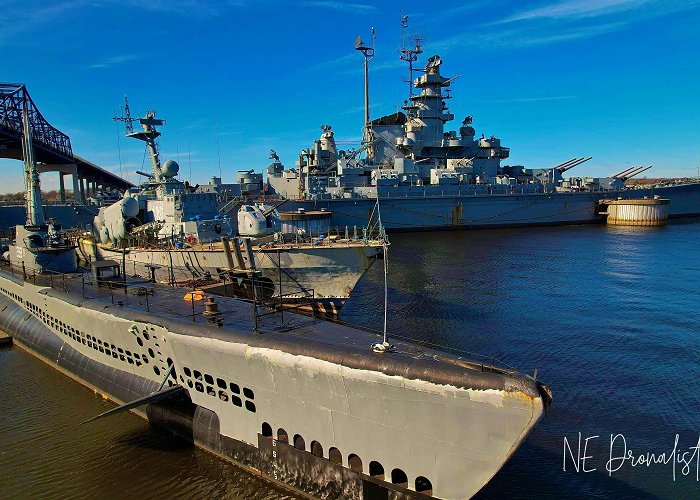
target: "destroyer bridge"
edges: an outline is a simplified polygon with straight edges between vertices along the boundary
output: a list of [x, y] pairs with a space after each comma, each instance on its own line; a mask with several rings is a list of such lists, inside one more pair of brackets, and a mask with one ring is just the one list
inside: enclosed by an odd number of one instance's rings
[[22, 146], [22, 111], [26, 108], [29, 116], [34, 154], [39, 172], [59, 172], [59, 188], [61, 201], [66, 202], [64, 175], [72, 175], [73, 189], [76, 202], [81, 203], [89, 196], [93, 196], [100, 190], [116, 189], [122, 191], [134, 186], [133, 184], [79, 156], [74, 154], [69, 137], [49, 123], [42, 115], [29, 94], [24, 84], [0, 83], [0, 158], [23, 159]]

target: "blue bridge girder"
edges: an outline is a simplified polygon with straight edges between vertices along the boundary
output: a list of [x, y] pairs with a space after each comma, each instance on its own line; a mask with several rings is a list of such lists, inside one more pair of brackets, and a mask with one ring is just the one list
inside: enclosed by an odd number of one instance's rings
[[[0, 158], [9, 158], [23, 160], [22, 147], [22, 112], [25, 105], [27, 108], [32, 134], [35, 159], [40, 164], [40, 171], [57, 171], [61, 173], [61, 186], [63, 186], [63, 174], [73, 173], [74, 177], [74, 187], [80, 186], [80, 199], [84, 199], [84, 195], [95, 191], [98, 186], [109, 187], [114, 189], [123, 190], [133, 187], [133, 184], [73, 153], [70, 139], [67, 135], [51, 125], [42, 115], [29, 94], [24, 84], [8, 83], [0, 83]], [[84, 181], [93, 187], [91, 191], [88, 187], [87, 193], [83, 185]]]

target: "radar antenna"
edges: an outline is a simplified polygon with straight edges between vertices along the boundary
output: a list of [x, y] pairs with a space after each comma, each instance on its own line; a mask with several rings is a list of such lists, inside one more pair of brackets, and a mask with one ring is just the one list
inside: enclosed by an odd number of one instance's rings
[[[122, 116], [113, 118], [114, 121], [125, 123], [126, 133], [127, 137], [134, 138], [145, 142], [150, 156], [152, 167], [152, 178], [155, 183], [160, 183], [166, 179], [163, 175], [160, 162], [160, 156], [156, 140], [161, 134], [155, 127], [165, 125], [165, 120], [156, 118], [156, 111], [147, 111], [146, 116], [142, 118], [132, 118], [126, 94], [125, 96], [125, 103], [122, 107]], [[141, 126], [142, 130], [134, 132], [133, 123], [138, 122]]]
[[413, 96], [413, 63], [418, 60], [418, 55], [422, 53], [423, 51], [421, 46], [422, 38], [418, 36], [411, 37], [414, 42], [415, 47], [406, 49], [406, 30], [408, 27], [408, 17], [401, 14], [402, 44], [400, 59], [407, 62], [409, 66], [409, 77], [407, 81], [409, 86], [409, 96]]
[[139, 120], [131, 117], [127, 94], [124, 97], [124, 104], [125, 105], [121, 106], [122, 112], [122, 117], [113, 117], [113, 120], [119, 122], [124, 122], [125, 124], [126, 135], [133, 133], [133, 123]]

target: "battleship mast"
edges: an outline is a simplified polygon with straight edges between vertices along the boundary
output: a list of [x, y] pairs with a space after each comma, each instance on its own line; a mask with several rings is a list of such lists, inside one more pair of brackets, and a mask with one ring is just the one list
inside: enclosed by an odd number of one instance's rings
[[409, 97], [413, 95], [413, 79], [412, 75], [414, 70], [413, 67], [413, 62], [417, 61], [418, 57], [423, 51], [420, 45], [422, 41], [420, 37], [415, 37], [415, 48], [411, 49], [406, 48], [405, 40], [406, 36], [405, 33], [408, 26], [408, 16], [402, 16], [401, 18], [402, 38], [402, 45], [400, 59], [408, 62], [409, 68], [409, 78], [407, 81], [409, 88]]
[[372, 39], [372, 43], [371, 47], [366, 46], [359, 35], [355, 43], [355, 49], [363, 53], [364, 59], [364, 113], [365, 111], [364, 122], [362, 144], [365, 145], [371, 141], [369, 129], [370, 125], [369, 96], [369, 61], [374, 58], [374, 45], [375, 33], [374, 28], [371, 29]]

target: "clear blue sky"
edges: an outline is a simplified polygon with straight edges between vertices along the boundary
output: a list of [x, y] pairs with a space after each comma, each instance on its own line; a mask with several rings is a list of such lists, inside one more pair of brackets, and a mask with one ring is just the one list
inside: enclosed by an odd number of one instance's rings
[[[400, 41], [399, 9], [409, 16], [410, 32], [423, 36], [425, 52], [419, 62], [436, 53], [443, 57], [443, 74], [461, 76], [452, 84], [454, 98], [448, 103], [456, 116], [453, 130], [464, 115], [474, 115], [476, 132], [499, 136], [511, 150], [510, 163], [537, 167], [550, 166], [575, 156], [593, 156], [594, 160], [570, 173], [605, 176], [632, 164], [654, 164], [654, 176], [695, 176], [700, 162], [700, 1], [622, 0], [415, 2], [230, 0], [216, 2], [149, 0], [68, 0], [56, 3], [21, 0], [0, 1], [2, 81], [25, 83], [46, 119], [69, 135], [75, 152], [119, 174], [120, 169], [117, 125], [111, 119], [127, 93], [134, 115], [153, 108], [167, 121], [161, 143], [165, 159], [179, 157], [183, 177], [199, 183], [218, 173], [217, 134], [224, 181], [233, 181], [236, 169], [265, 168], [270, 147], [277, 150], [286, 166], [293, 166], [299, 150], [317, 138], [321, 124], [331, 124], [344, 147], [359, 140], [362, 124], [362, 57], [353, 48], [357, 35], [369, 40], [371, 26], [376, 29], [376, 56], [371, 69], [372, 117], [394, 112], [407, 95], [406, 66], [397, 58]], [[144, 160], [142, 144], [121, 138], [122, 171], [133, 181]], [[6, 180], [0, 191], [19, 191], [22, 187], [20, 162], [0, 159]], [[42, 178], [44, 190], [56, 187], [55, 177]]]

